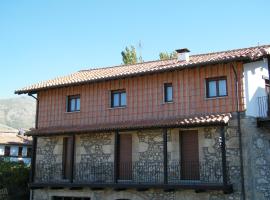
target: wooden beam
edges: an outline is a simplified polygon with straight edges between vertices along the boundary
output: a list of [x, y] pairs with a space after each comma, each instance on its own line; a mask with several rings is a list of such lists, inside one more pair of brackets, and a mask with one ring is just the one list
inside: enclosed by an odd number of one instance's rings
[[164, 158], [163, 162], [164, 168], [164, 184], [167, 184], [168, 182], [168, 166], [167, 151], [167, 128], [164, 128], [163, 131], [163, 154]]
[[35, 173], [36, 159], [36, 155], [37, 141], [37, 137], [35, 137], [37, 136], [33, 137], [32, 152], [31, 159], [31, 168], [30, 177], [30, 181], [33, 183], [35, 180]]
[[201, 184], [197, 183], [191, 184], [187, 183], [169, 184], [145, 184], [133, 183], [135, 184], [129, 183], [116, 183], [118, 184], [110, 183], [106, 184], [90, 183], [71, 183], [65, 182], [67, 183], [30, 183], [30, 188], [32, 189], [47, 188], [53, 187], [51, 188], [73, 188], [77, 187], [79, 188], [83, 187], [83, 188], [87, 187], [92, 188], [97, 190], [100, 189], [108, 188], [119, 189], [143, 189], [149, 188], [158, 189], [163, 189], [167, 191], [169, 190], [176, 189], [192, 189], [196, 191], [206, 191], [213, 190], [222, 191], [226, 192], [226, 194], [232, 193], [233, 189], [232, 184], [227, 184], [229, 185], [225, 186], [223, 184], [215, 183], [217, 184], [212, 183], [206, 184], [208, 183]]
[[73, 134], [72, 137], [72, 151], [71, 155], [72, 153], [71, 158], [71, 176], [70, 181], [72, 184], [74, 180], [75, 166], [75, 160], [76, 152], [75, 154], [76, 150], [76, 145], [75, 134]]
[[117, 183], [118, 175], [118, 165], [119, 157], [118, 159], [119, 151], [119, 132], [117, 131], [115, 131], [114, 138], [115, 139], [114, 146], [114, 183]]

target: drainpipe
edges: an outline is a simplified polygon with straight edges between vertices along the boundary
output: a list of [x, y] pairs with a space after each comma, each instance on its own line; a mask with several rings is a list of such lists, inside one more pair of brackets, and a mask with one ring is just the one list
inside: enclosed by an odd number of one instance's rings
[[[267, 105], [268, 103], [267, 107], [268, 111], [267, 112], [267, 117], [270, 117], [270, 94], [268, 91], [267, 96]], [[269, 85], [270, 83], [270, 56], [269, 55], [265, 58], [267, 59], [268, 75]]]
[[237, 124], [238, 140], [239, 144], [240, 162], [240, 171], [241, 181], [242, 199], [244, 200], [246, 199], [245, 194], [244, 172], [243, 159], [242, 141], [241, 123], [240, 119], [241, 121], [239, 106], [239, 90], [238, 83], [239, 85], [238, 75], [235, 67], [236, 67], [234, 62], [232, 65], [232, 67], [235, 77], [235, 99], [236, 103], [237, 117]]
[[[34, 182], [35, 172], [36, 155], [37, 142], [37, 138], [35, 135], [33, 138], [32, 150], [31, 163], [30, 180], [31, 184], [32, 183]], [[38, 94], [36, 98], [33, 94], [29, 93], [27, 94], [36, 100], [36, 108], [35, 125], [35, 129], [38, 129], [38, 121], [39, 107], [39, 103]], [[34, 196], [34, 191], [32, 190], [30, 190], [30, 198], [33, 200]]]

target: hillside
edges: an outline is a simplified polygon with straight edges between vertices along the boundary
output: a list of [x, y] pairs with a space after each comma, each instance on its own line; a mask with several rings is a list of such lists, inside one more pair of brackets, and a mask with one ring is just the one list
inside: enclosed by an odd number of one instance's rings
[[23, 128], [24, 129], [28, 129], [34, 127], [35, 119], [35, 114], [36, 104], [35, 100], [30, 97], [17, 97], [19, 98], [1, 99], [0, 100], [0, 122], [1, 126], [8, 126], [17, 129]]

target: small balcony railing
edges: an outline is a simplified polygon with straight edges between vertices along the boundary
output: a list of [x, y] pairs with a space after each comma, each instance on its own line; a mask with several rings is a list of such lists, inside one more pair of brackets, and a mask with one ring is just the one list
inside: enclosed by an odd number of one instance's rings
[[270, 110], [269, 108], [270, 104], [270, 100], [269, 95], [260, 97], [257, 98], [258, 104], [258, 115], [260, 116], [257, 116], [263, 118], [267, 117], [270, 117]]
[[[222, 174], [222, 164], [218, 162], [217, 163], [211, 162], [191, 162], [187, 163], [175, 162], [168, 162], [167, 171], [167, 177], [164, 177], [164, 167], [163, 162], [142, 162], [122, 163], [118, 164], [116, 170], [114, 162], [105, 162], [101, 163], [77, 163], [74, 167], [74, 176], [73, 183], [102, 184], [164, 184], [164, 180], [166, 179], [168, 184], [178, 185], [185, 184], [190, 184], [194, 185], [199, 184], [222, 184], [223, 177]], [[54, 164], [52, 165], [36, 164], [35, 182], [42, 183], [59, 183], [68, 182], [71, 180], [66, 180], [62, 178], [62, 164]]]

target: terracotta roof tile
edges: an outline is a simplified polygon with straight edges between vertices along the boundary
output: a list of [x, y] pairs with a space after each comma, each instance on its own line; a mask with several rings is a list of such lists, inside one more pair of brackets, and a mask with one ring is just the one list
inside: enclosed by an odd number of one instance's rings
[[29, 135], [41, 135], [60, 134], [81, 133], [100, 132], [109, 131], [122, 130], [143, 129], [147, 128], [182, 127], [188, 127], [214, 125], [226, 125], [229, 121], [232, 116], [229, 112], [224, 114], [220, 114], [204, 115], [199, 116], [181, 117], [169, 119], [161, 120], [153, 120], [131, 121], [124, 121], [120, 123], [108, 124], [97, 124], [89, 126], [84, 126], [62, 127], [55, 127], [45, 128], [33, 129], [26, 134]]
[[132, 65], [123, 65], [111, 67], [101, 68], [92, 69], [79, 71], [70, 75], [59, 77], [51, 80], [39, 82], [39, 83], [26, 87], [14, 92], [19, 94], [23, 93], [36, 92], [40, 90], [44, 89], [67, 86], [68, 85], [74, 85], [89, 82], [93, 82], [103, 80], [113, 79], [135, 75], [147, 73], [163, 71], [172, 69], [177, 68], [184, 68], [203, 64], [223, 62], [236, 60], [255, 60], [267, 55], [270, 55], [270, 45], [261, 46], [218, 52], [205, 54], [191, 55], [189, 62], [183, 61], [177, 61], [177, 59], [152, 61], [148, 62], [140, 63]]
[[19, 145], [30, 145], [32, 144], [32, 140], [31, 137], [20, 135], [19, 135], [16, 133], [0, 133], [0, 144]]

